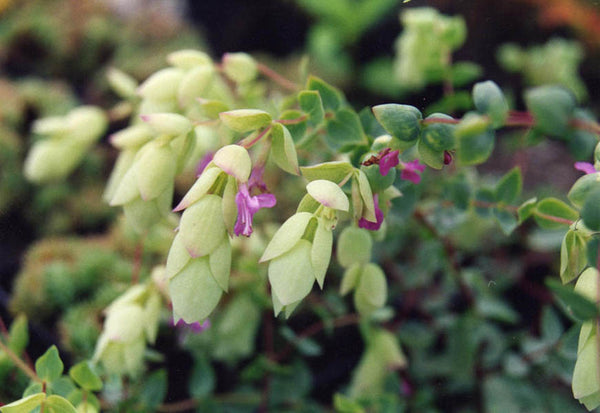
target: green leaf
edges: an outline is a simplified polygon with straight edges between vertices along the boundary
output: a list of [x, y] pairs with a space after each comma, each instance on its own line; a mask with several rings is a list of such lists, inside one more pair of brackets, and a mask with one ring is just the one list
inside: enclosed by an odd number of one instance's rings
[[29, 341], [28, 324], [27, 317], [23, 314], [19, 314], [15, 320], [11, 324], [9, 332], [8, 345], [9, 347], [15, 354], [20, 355], [26, 347]]
[[538, 202], [533, 212], [534, 218], [539, 226], [545, 229], [556, 229], [571, 225], [571, 223], [579, 218], [579, 214], [575, 210], [559, 199], [553, 198], [547, 198]]
[[[423, 141], [435, 151], [441, 151], [453, 149], [455, 141], [454, 134], [455, 125], [439, 122], [441, 123], [431, 123], [426, 126], [421, 136], [421, 141]], [[439, 119], [443, 121], [451, 121], [455, 119], [447, 115], [439, 113], [434, 113], [426, 118], [425, 121], [431, 121], [435, 119]]]
[[521, 224], [533, 214], [537, 203], [537, 199], [538, 198], [534, 197], [522, 203], [519, 207], [517, 211], [518, 217], [518, 224]]
[[189, 384], [189, 394], [196, 399], [201, 399], [211, 394], [215, 387], [215, 373], [210, 363], [206, 357], [200, 357], [195, 360]]
[[343, 413], [366, 413], [359, 403], [344, 395], [339, 393], [335, 393], [333, 403], [336, 412]]
[[[441, 169], [444, 164], [444, 151], [453, 149], [455, 144], [454, 131], [454, 125], [442, 123], [433, 123], [427, 125], [424, 129], [418, 142], [418, 150], [421, 160], [431, 167], [437, 169]], [[453, 119], [446, 115], [437, 113], [427, 117], [426, 120], [437, 119], [448, 120]]]
[[284, 126], [278, 123], [274, 123], [272, 130], [272, 145], [271, 154], [276, 164], [285, 171], [295, 175], [299, 175], [298, 160], [294, 142], [288, 129]]
[[319, 344], [313, 340], [309, 338], [300, 338], [296, 335], [292, 329], [284, 325], [280, 330], [280, 334], [297, 349], [304, 356], [311, 357], [318, 356], [322, 354], [322, 350]]
[[231, 129], [237, 132], [243, 133], [260, 129], [267, 126], [271, 123], [272, 119], [271, 115], [265, 111], [254, 109], [239, 109], [226, 112], [220, 112], [219, 117], [224, 124]]
[[323, 103], [320, 96], [319, 92], [312, 90], [307, 90], [299, 93], [298, 98], [299, 104], [301, 109], [308, 114], [309, 119], [308, 123], [313, 126], [319, 125], [324, 119], [324, 112]]
[[319, 92], [325, 110], [335, 111], [342, 105], [343, 101], [343, 95], [339, 90], [328, 84], [320, 78], [311, 75], [308, 79], [306, 89], [313, 90]]
[[88, 361], [82, 361], [72, 367], [69, 371], [69, 376], [82, 388], [86, 390], [93, 391], [98, 391], [102, 389], [102, 381], [91, 365]]
[[380, 171], [379, 164], [367, 165], [369, 166], [361, 165], [360, 170], [364, 173], [367, 178], [373, 193], [380, 193], [389, 187], [394, 183], [396, 176], [396, 170], [397, 169], [393, 168], [388, 171], [387, 175], [383, 176]]
[[546, 284], [551, 291], [556, 295], [560, 302], [565, 308], [568, 314], [569, 314], [579, 321], [585, 321], [597, 318], [599, 313], [596, 304], [591, 301], [582, 295], [576, 292], [569, 286], [565, 286], [556, 280], [552, 279], [547, 279]]
[[582, 208], [589, 194], [593, 191], [600, 189], [600, 174], [596, 173], [587, 174], [579, 178], [574, 184], [570, 190], [567, 196], [569, 200], [572, 204], [578, 208]]
[[369, 263], [364, 266], [354, 294], [354, 303], [356, 308], [361, 315], [368, 315], [378, 309], [383, 307], [387, 298], [387, 284], [385, 275], [379, 266], [373, 263]]
[[593, 231], [600, 231], [600, 188], [596, 188], [589, 193], [581, 210], [581, 217], [586, 227]]
[[155, 411], [156, 407], [164, 401], [167, 393], [167, 373], [163, 368], [154, 372], [144, 380], [140, 396], [141, 399], [149, 411]]
[[384, 104], [372, 107], [373, 113], [378, 122], [382, 125], [384, 129], [394, 137], [403, 141], [413, 141], [419, 138], [421, 131], [421, 126], [422, 114], [417, 108], [408, 105], [392, 104]]
[[462, 87], [472, 82], [483, 74], [483, 70], [481, 66], [472, 62], [465, 61], [461, 62], [457, 62], [452, 65], [450, 69], [451, 71], [450, 76], [452, 84], [456, 87]]
[[327, 120], [327, 134], [326, 139], [329, 146], [334, 149], [345, 147], [349, 145], [366, 145], [368, 141], [364, 133], [360, 119], [356, 112], [351, 109], [344, 108], [335, 113], [335, 117]]
[[522, 189], [522, 177], [521, 172], [519, 167], [515, 167], [502, 177], [500, 181], [496, 184], [496, 198], [498, 202], [503, 202], [506, 204], [511, 204], [516, 201], [520, 194]]
[[45, 393], [38, 393], [21, 399], [6, 405], [0, 407], [0, 412], [5, 413], [29, 413], [41, 404], [41, 403], [46, 397]]
[[578, 277], [587, 265], [587, 245], [583, 236], [577, 231], [569, 230], [563, 239], [561, 246], [561, 257], [560, 276], [563, 284], [566, 284]]
[[58, 379], [62, 374], [64, 367], [63, 363], [60, 358], [57, 347], [53, 345], [40, 357], [35, 361], [35, 370], [40, 379], [49, 382]]
[[551, 343], [555, 343], [560, 339], [563, 334], [564, 330], [561, 320], [550, 305], [544, 307], [542, 311], [541, 324], [541, 334], [544, 340]]
[[310, 181], [321, 179], [328, 180], [336, 183], [340, 183], [345, 178], [355, 170], [350, 163], [343, 161], [334, 161], [318, 164], [313, 166], [300, 168], [303, 176]]
[[496, 193], [494, 190], [487, 188], [480, 188], [476, 193], [475, 198], [476, 204], [475, 208], [475, 212], [480, 216], [484, 218], [490, 217], [492, 213], [492, 209], [496, 203]]
[[441, 169], [444, 165], [444, 151], [437, 151], [432, 148], [427, 142], [420, 138], [417, 145], [417, 149], [419, 154], [419, 159], [425, 163], [426, 165], [435, 169]]
[[[285, 125], [291, 134], [293, 139], [295, 143], [301, 142], [305, 137], [307, 126], [307, 119], [302, 121], [296, 121], [293, 123], [289, 123]], [[287, 110], [282, 112], [278, 119], [282, 120], [296, 120], [304, 115], [301, 111], [295, 110]]]
[[487, 130], [477, 134], [466, 134], [459, 132], [461, 125], [460, 123], [455, 130], [456, 144], [457, 145], [456, 158], [457, 162], [463, 165], [477, 165], [486, 161], [490, 156], [494, 148], [495, 142], [495, 136], [493, 132]]
[[50, 413], [77, 413], [77, 411], [73, 405], [66, 399], [60, 396], [56, 395], [51, 395], [46, 398], [44, 405]]
[[577, 105], [574, 96], [569, 92], [561, 87], [547, 85], [528, 90], [525, 94], [525, 100], [527, 108], [533, 115], [535, 122], [535, 128], [548, 135], [565, 139], [569, 131], [569, 122]]
[[518, 223], [517, 219], [512, 212], [502, 209], [498, 208], [494, 208], [493, 211], [494, 217], [496, 221], [499, 225], [502, 230], [506, 235], [510, 235], [515, 228], [517, 227]]
[[476, 108], [479, 112], [488, 115], [492, 121], [492, 126], [495, 128], [502, 126], [507, 118], [509, 109], [508, 104], [501, 90], [495, 82], [491, 81], [486, 81], [475, 84], [473, 88], [473, 101]]

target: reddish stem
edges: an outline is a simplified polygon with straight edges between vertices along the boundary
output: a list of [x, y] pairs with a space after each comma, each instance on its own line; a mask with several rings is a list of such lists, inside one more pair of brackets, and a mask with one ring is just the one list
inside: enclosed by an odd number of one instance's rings
[[257, 67], [260, 73], [269, 78], [283, 88], [289, 90], [293, 92], [297, 91], [301, 88], [297, 84], [289, 80], [262, 63], [258, 63]]
[[247, 138], [244, 139], [238, 143], [241, 146], [247, 149], [248, 149], [258, 142], [261, 139], [271, 130], [272, 126], [269, 126], [262, 131], [254, 138], [250, 141], [249, 142], [245, 142]]

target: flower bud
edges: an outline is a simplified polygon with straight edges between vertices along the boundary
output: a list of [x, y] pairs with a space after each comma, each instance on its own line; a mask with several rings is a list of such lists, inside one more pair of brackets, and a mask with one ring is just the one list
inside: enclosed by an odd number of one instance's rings
[[166, 68], [156, 72], [143, 82], [138, 89], [138, 94], [145, 99], [152, 101], [168, 101], [175, 100], [177, 93], [178, 87], [184, 76], [183, 70], [176, 68]]
[[226, 126], [234, 131], [243, 133], [260, 129], [267, 126], [271, 123], [272, 119], [271, 115], [265, 111], [254, 109], [239, 109], [220, 113], [219, 117]]
[[207, 92], [211, 85], [215, 74], [214, 68], [210, 65], [203, 65], [194, 68], [188, 71], [180, 82], [177, 93], [177, 100], [180, 106], [186, 107], [196, 99], [205, 97]]
[[223, 58], [223, 69], [227, 77], [237, 83], [246, 83], [255, 79], [258, 74], [257, 63], [251, 56], [245, 53], [226, 53]]
[[337, 184], [327, 180], [314, 180], [309, 183], [306, 188], [308, 193], [316, 200], [324, 206], [333, 209], [344, 211], [349, 211], [349, 203], [348, 198]]
[[150, 126], [155, 133], [172, 137], [186, 134], [191, 130], [193, 125], [187, 117], [173, 113], [154, 113], [142, 115], [139, 117]]
[[114, 68], [109, 68], [107, 72], [107, 79], [110, 86], [115, 93], [120, 97], [124, 99], [130, 99], [135, 97], [138, 86], [138, 82], [134, 78], [122, 71], [118, 69]]
[[237, 145], [227, 145], [216, 152], [213, 159], [213, 163], [226, 173], [234, 177], [241, 183], [247, 182], [250, 175], [252, 166], [250, 157], [246, 149]]
[[212, 59], [205, 53], [197, 50], [189, 49], [185, 49], [170, 53], [167, 57], [167, 62], [171, 65], [181, 69], [191, 69], [197, 66], [212, 65]]

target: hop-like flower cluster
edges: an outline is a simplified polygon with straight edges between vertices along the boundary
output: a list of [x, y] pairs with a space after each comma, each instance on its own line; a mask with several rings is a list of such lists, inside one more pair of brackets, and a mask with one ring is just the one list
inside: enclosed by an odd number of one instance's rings
[[[105, 311], [106, 317], [102, 333], [98, 340], [93, 359], [102, 363], [107, 372], [122, 375], [136, 376], [141, 372], [143, 364], [143, 358], [146, 345], [155, 341], [158, 329], [158, 324], [162, 305], [159, 291], [153, 283], [138, 285], [132, 287], [110, 305]], [[159, 268], [159, 271], [164, 271], [164, 268]]]

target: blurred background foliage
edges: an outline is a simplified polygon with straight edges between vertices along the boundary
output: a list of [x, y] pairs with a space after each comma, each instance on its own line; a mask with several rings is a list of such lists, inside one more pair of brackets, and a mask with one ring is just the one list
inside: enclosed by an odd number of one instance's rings
[[[34, 358], [55, 342], [70, 363], [91, 357], [101, 326], [103, 308], [128, 287], [133, 275], [145, 280], [154, 266], [162, 263], [173, 236], [171, 228], [159, 228], [142, 242], [102, 200], [104, 183], [116, 156], [104, 140], [67, 181], [34, 188], [22, 175], [23, 156], [33, 139], [30, 126], [35, 118], [63, 114], [80, 103], [109, 107], [110, 132], [125, 126], [127, 110], [108, 89], [105, 75], [108, 67], [118, 67], [140, 81], [163, 66], [165, 53], [182, 48], [200, 48], [219, 58], [224, 52], [247, 51], [289, 78], [296, 79], [300, 70], [313, 72], [342, 89], [356, 108], [390, 101], [412, 104], [429, 113], [440, 110], [460, 115], [471, 108], [470, 85], [479, 79], [494, 79], [521, 109], [520, 94], [527, 86], [558, 83], [569, 89], [596, 113], [600, 110], [600, 8], [595, 0], [410, 1], [407, 5], [398, 0], [263, 0], [179, 1], [0, 0], [0, 315], [6, 322], [22, 312], [28, 316], [32, 336], [27, 352]], [[197, 411], [253, 411], [264, 402], [265, 375], [270, 375], [267, 405], [273, 411], [321, 411], [333, 406], [340, 411], [547, 412], [581, 411], [569, 388], [577, 346], [575, 330], [544, 284], [545, 277], [557, 277], [562, 231], [543, 230], [527, 223], [507, 238], [492, 219], [461, 204], [465, 191], [492, 188], [502, 174], [517, 164], [524, 175], [524, 197], [550, 195], [561, 197], [578, 175], [571, 167], [574, 159], [588, 159], [594, 146], [584, 139], [573, 150], [573, 158], [565, 157], [564, 142], [542, 141], [522, 131], [507, 131], [501, 139], [490, 162], [480, 168], [428, 170], [419, 186], [403, 180], [398, 186], [404, 195], [394, 202], [376, 257], [388, 276], [390, 312], [379, 315], [384, 326], [397, 337], [406, 354], [407, 365], [388, 370], [383, 360], [375, 373], [360, 369], [362, 355], [377, 359], [376, 344], [363, 338], [370, 336], [344, 317], [353, 305], [330, 287], [311, 296], [301, 310], [289, 321], [273, 320], [256, 262], [267, 240], [257, 239], [243, 246], [234, 266], [236, 294], [221, 304], [209, 330], [197, 335], [171, 327], [165, 311], [157, 345], [147, 355], [150, 370], [167, 369], [169, 380], [165, 403], [194, 398]], [[17, 399], [26, 383], [5, 357], [0, 359], [0, 402]], [[125, 391], [120, 381], [109, 381], [102, 395], [108, 401]], [[366, 377], [379, 383], [375, 391], [360, 393], [358, 383]], [[419, 55], [423, 40], [439, 46], [431, 57]], [[128, 389], [131, 394], [143, 394], [144, 380]], [[343, 271], [335, 262], [329, 272], [339, 281]], [[130, 400], [120, 407], [145, 411]], [[274, 331], [275, 343], [267, 343], [265, 331]], [[425, 12], [409, 14], [423, 5], [435, 8]], [[276, 348], [278, 364], [265, 355]]]

